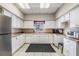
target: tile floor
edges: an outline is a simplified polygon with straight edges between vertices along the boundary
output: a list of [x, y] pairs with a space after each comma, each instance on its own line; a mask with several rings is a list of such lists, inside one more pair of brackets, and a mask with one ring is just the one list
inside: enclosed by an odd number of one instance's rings
[[55, 50], [57, 52], [53, 53], [55, 52], [26, 52], [28, 53], [25, 52], [27, 48], [28, 48], [30, 44], [24, 44], [24, 46], [16, 52], [13, 56], [62, 56], [62, 55], [57, 48], [56, 48], [52, 45], [51, 45]]

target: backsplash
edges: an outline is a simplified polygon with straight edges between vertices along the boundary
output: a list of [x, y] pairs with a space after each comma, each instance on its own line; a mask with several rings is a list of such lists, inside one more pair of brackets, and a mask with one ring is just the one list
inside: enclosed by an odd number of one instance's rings
[[13, 28], [12, 31], [12, 33], [21, 33], [23, 31], [21, 29], [17, 28]]

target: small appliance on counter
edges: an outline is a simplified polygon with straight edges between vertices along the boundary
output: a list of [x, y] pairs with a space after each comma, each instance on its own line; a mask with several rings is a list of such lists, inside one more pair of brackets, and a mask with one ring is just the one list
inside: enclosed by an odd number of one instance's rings
[[58, 29], [53, 29], [53, 33], [58, 34], [63, 34], [64, 29], [63, 31], [63, 29], [60, 29], [56, 28]]
[[74, 28], [70, 28], [66, 31], [65, 35], [68, 37], [79, 39], [79, 27], [72, 27]]

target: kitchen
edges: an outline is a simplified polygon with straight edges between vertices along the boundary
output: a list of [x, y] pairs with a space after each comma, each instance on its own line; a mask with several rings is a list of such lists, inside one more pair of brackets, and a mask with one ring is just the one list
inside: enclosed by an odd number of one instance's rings
[[[40, 5], [46, 5], [46, 3], [40, 4], [42, 3], [28, 3], [28, 5], [31, 7], [26, 7], [27, 6], [27, 3], [0, 3], [0, 20], [4, 18], [1, 18], [1, 14], [2, 15], [10, 18], [10, 24], [6, 24], [6, 21], [5, 24], [7, 26], [3, 26], [6, 27], [9, 25], [11, 25], [10, 28], [11, 33], [11, 37], [9, 38], [10, 42], [8, 43], [3, 44], [3, 42], [2, 44], [4, 38], [0, 38], [1, 39], [3, 40], [0, 40], [0, 45], [8, 45], [8, 44], [11, 45], [6, 47], [9, 47], [9, 50], [6, 50], [10, 52], [7, 52], [4, 50], [7, 48], [4, 48], [1, 46], [0, 47], [0, 55], [5, 55], [18, 56], [35, 55], [44, 55], [51, 56], [49, 55], [54, 56], [79, 56], [79, 51], [78, 53], [79, 47], [79, 42], [78, 44], [79, 40], [78, 41], [79, 37], [73, 38], [75, 37], [71, 37], [67, 35], [68, 33], [67, 34], [68, 29], [72, 28], [72, 29], [79, 26], [79, 15], [78, 17], [79, 13], [79, 4], [75, 3], [47, 3], [47, 5], [50, 4], [50, 8], [46, 7]], [[1, 31], [2, 30], [4, 29], [0, 29], [0, 33]], [[44, 50], [42, 51], [41, 49], [43, 48]], [[23, 5], [26, 5], [25, 8]], [[2, 28], [1, 25], [0, 28]], [[78, 33], [77, 37], [79, 35]], [[3, 50], [1, 48], [5, 49]], [[1, 32], [0, 34], [2, 35]], [[42, 46], [44, 47], [39, 47]], [[8, 28], [4, 28], [6, 29]], [[32, 45], [32, 49], [31, 47]], [[52, 50], [51, 48], [52, 46]], [[6, 52], [2, 52], [4, 51]]]

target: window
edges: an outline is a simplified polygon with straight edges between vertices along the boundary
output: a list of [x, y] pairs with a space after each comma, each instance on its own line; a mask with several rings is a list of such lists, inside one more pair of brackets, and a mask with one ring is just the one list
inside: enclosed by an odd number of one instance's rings
[[42, 32], [44, 28], [45, 21], [34, 21], [34, 28], [35, 26], [34, 31], [37, 32]]

